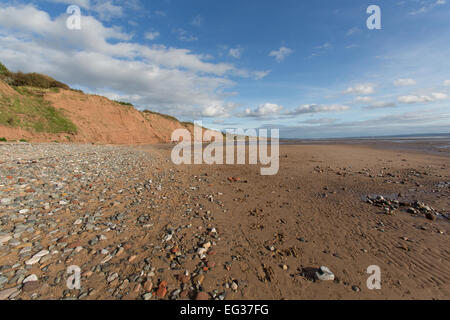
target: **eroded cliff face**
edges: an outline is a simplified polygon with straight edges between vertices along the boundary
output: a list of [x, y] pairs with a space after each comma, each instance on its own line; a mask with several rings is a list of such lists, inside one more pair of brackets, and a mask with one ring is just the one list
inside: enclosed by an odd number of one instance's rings
[[[177, 129], [185, 128], [193, 133], [193, 126], [162, 115], [138, 111], [133, 107], [120, 104], [101, 96], [84, 94], [76, 91], [60, 89], [56, 92], [49, 90], [41, 90], [37, 92], [44, 101], [48, 101], [52, 106], [77, 127], [76, 133], [61, 132], [57, 133], [40, 132], [27, 128], [5, 124], [0, 124], [0, 137], [5, 137], [8, 141], [23, 139], [34, 142], [50, 142], [54, 141], [63, 142], [114, 144], [147, 144], [170, 143], [172, 132]], [[0, 93], [1, 97], [20, 99], [22, 95], [5, 83], [0, 81]]]

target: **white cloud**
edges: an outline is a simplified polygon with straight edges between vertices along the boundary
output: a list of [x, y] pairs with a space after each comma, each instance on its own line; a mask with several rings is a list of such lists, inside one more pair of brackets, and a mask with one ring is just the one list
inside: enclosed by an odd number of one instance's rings
[[413, 79], [398, 79], [394, 81], [394, 85], [398, 87], [408, 86], [412, 86], [417, 84], [415, 80]]
[[239, 48], [230, 48], [229, 51], [229, 55], [235, 58], [237, 58], [237, 59], [241, 57], [243, 49], [242, 51], [242, 49], [238, 47]]
[[204, 19], [201, 15], [197, 15], [191, 22], [192, 25], [199, 27], [203, 24], [204, 20]]
[[208, 62], [208, 55], [194, 54], [189, 50], [158, 45], [145, 46], [131, 41], [132, 37], [117, 27], [107, 27], [92, 16], [83, 16], [81, 30], [67, 30], [66, 25], [67, 14], [54, 18], [30, 4], [17, 6], [0, 6], [0, 60], [13, 71], [36, 72], [44, 73], [71, 85], [84, 88], [88, 91], [103, 94], [114, 95], [142, 107], [173, 114], [177, 116], [194, 116], [227, 114], [231, 106], [224, 100], [228, 93], [226, 90], [235, 84], [229, 77], [241, 77], [254, 78], [266, 76], [267, 71], [253, 71], [237, 68], [231, 64]]
[[348, 36], [350, 36], [361, 32], [361, 29], [357, 27], [352, 27], [354, 28], [349, 29], [346, 34]]
[[293, 50], [289, 48], [285, 47], [281, 47], [280, 49], [275, 51], [275, 50], [270, 52], [269, 56], [271, 56], [275, 57], [276, 61], [279, 62], [283, 61], [285, 58], [293, 53]]
[[286, 113], [286, 115], [296, 115], [313, 113], [332, 112], [338, 112], [345, 111], [350, 109], [350, 107], [343, 105], [336, 104], [330, 105], [305, 104], [307, 105], [302, 105], [293, 110]]
[[355, 86], [347, 88], [344, 92], [346, 94], [362, 94], [364, 95], [371, 94], [375, 93], [375, 86], [371, 84], [360, 84]]
[[56, 3], [60, 3], [68, 5], [78, 5], [80, 8], [97, 13], [100, 20], [109, 21], [114, 18], [118, 18], [123, 16], [124, 11], [122, 6], [117, 5], [111, 0], [104, 1], [100, 0], [96, 0], [91, 2], [90, 0], [47, 0], [47, 1]]
[[276, 104], [268, 103], [264, 103], [259, 106], [255, 109], [253, 110], [249, 108], [246, 109], [244, 114], [240, 116], [251, 117], [265, 117], [273, 115], [277, 115], [283, 108], [283, 107]]
[[68, 5], [77, 5], [82, 8], [85, 9], [90, 9], [91, 7], [91, 5], [90, 0], [47, 0], [47, 1], [55, 3], [60, 3]]
[[228, 105], [212, 105], [205, 107], [202, 111], [201, 115], [204, 117], [228, 117], [229, 115], [229, 111], [231, 111], [231, 109], [234, 109], [234, 105], [230, 104], [226, 104]]
[[392, 108], [396, 106], [395, 102], [388, 102], [376, 101], [378, 102], [374, 102], [370, 105], [363, 108], [368, 109], [375, 109], [388, 108]]
[[160, 33], [158, 32], [149, 32], [145, 33], [145, 38], [149, 40], [154, 40], [160, 36]]
[[198, 39], [199, 38], [190, 34], [185, 30], [181, 28], [176, 28], [172, 30], [172, 34], [173, 33], [177, 34], [178, 39], [182, 41], [187, 42], [197, 41]]
[[95, 5], [92, 8], [93, 11], [97, 12], [100, 19], [106, 21], [108, 21], [114, 18], [118, 18], [122, 16], [123, 14], [123, 8], [120, 6], [116, 5], [111, 1], [97, 1]]
[[411, 15], [415, 15], [425, 13], [433, 9], [438, 6], [447, 4], [446, 0], [433, 0], [433, 3], [427, 4], [417, 9], [410, 12], [408, 13]]
[[359, 96], [355, 98], [354, 101], [360, 103], [366, 103], [372, 101], [373, 99], [372, 97], [364, 96]]
[[450, 80], [445, 80], [444, 82], [444, 86], [450, 86]]
[[449, 98], [447, 94], [443, 93], [433, 93], [430, 95], [421, 95], [419, 96], [415, 95], [401, 96], [397, 98], [400, 103], [409, 104], [422, 103], [426, 103], [433, 102], [441, 100], [445, 100]]

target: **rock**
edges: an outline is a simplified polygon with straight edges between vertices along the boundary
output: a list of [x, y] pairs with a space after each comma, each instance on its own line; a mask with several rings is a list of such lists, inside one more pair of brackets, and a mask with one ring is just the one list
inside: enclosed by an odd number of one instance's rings
[[198, 292], [198, 293], [195, 300], [201, 301], [205, 301], [209, 300], [209, 295], [208, 293], [201, 291], [203, 292]]
[[33, 256], [33, 257], [25, 262], [26, 265], [33, 265], [37, 263], [38, 263], [41, 258], [42, 257]]
[[83, 220], [81, 219], [77, 219], [74, 223], [74, 225], [78, 225], [82, 224]]
[[147, 301], [152, 299], [153, 295], [152, 293], [147, 293], [143, 295], [142, 298]]
[[26, 283], [25, 283], [22, 288], [24, 292], [33, 292], [35, 291], [41, 287], [41, 283], [38, 281], [31, 281]]
[[7, 242], [11, 239], [13, 238], [9, 235], [1, 235], [0, 238], [0, 245], [2, 245], [2, 244]]
[[148, 292], [150, 292], [152, 290], [153, 286], [153, 282], [151, 280], [147, 280], [144, 284], [144, 286], [143, 286], [145, 291]]
[[196, 275], [198, 276], [194, 277], [193, 282], [194, 280], [194, 284], [198, 285], [202, 285], [203, 281], [204, 281], [205, 277], [203, 274], [199, 274], [201, 275]]
[[104, 264], [110, 261], [113, 257], [111, 255], [107, 255], [101, 262], [101, 264]]
[[330, 271], [330, 269], [324, 266], [322, 266], [315, 274], [316, 279], [322, 281], [332, 281], [335, 279], [335, 275]]
[[203, 244], [203, 248], [205, 248], [207, 250], [212, 246], [211, 242], [206, 242], [208, 243]]
[[114, 273], [110, 275], [107, 279], [108, 282], [112, 282], [118, 278], [120, 276], [116, 273]]
[[184, 284], [190, 283], [189, 282], [191, 278], [191, 276], [190, 276], [188, 271], [185, 272], [185, 273], [178, 276], [178, 280]]
[[362, 290], [357, 286], [352, 286], [352, 290], [356, 292], [360, 292]]
[[117, 252], [116, 255], [117, 257], [121, 255], [125, 250], [123, 247], [120, 247]]
[[238, 289], [238, 285], [234, 280], [231, 285], [231, 289], [234, 291], [237, 291]]
[[0, 300], [5, 300], [12, 296], [18, 292], [19, 292], [19, 290], [16, 286], [15, 288], [11, 288], [1, 291], [0, 292]]
[[425, 215], [428, 220], [434, 221], [436, 220], [436, 216], [432, 213], [433, 212], [427, 211]]
[[160, 298], [164, 298], [166, 296], [167, 292], [167, 283], [166, 281], [162, 281], [159, 286], [156, 292], [156, 296]]
[[50, 252], [47, 250], [41, 250], [41, 251], [35, 254], [34, 257], [38, 257], [41, 258], [49, 254]]
[[12, 200], [13, 199], [7, 198], [3, 198], [0, 200], [2, 205], [7, 205], [11, 204]]
[[38, 281], [38, 277], [34, 274], [31, 275], [27, 277], [23, 280], [22, 284], [24, 284], [31, 281]]

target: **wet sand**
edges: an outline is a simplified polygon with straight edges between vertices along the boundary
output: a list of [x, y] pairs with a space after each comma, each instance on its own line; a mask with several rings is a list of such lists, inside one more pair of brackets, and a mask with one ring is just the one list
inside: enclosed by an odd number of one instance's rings
[[[212, 218], [222, 237], [215, 260], [221, 267], [209, 274], [204, 287], [212, 290], [226, 279], [236, 279], [243, 284], [243, 289], [228, 296], [234, 299], [448, 299], [450, 295], [450, 253], [448, 249], [448, 234], [450, 227], [447, 219], [450, 209], [450, 186], [445, 183], [450, 181], [450, 158], [395, 149], [378, 141], [366, 145], [350, 142], [346, 144], [316, 145], [282, 145], [280, 152], [281, 161], [279, 174], [272, 176], [260, 176], [258, 166], [241, 165], [227, 166], [177, 166], [176, 176], [187, 181], [183, 188], [195, 187], [200, 200], [212, 195], [220, 200], [220, 207], [213, 202], [202, 204]], [[411, 203], [417, 200], [427, 204], [442, 214], [436, 221], [430, 221], [422, 214], [409, 214], [404, 208], [387, 215], [382, 208], [366, 203], [366, 195], [394, 196], [399, 200]], [[382, 290], [367, 290], [366, 281], [369, 276], [366, 271], [371, 264], [380, 266], [382, 274]], [[338, 279], [333, 282], [314, 281], [307, 273], [326, 265]], [[161, 145], [157, 150], [168, 156], [170, 148]], [[230, 271], [221, 266], [231, 261]], [[239, 181], [230, 182], [231, 176]], [[185, 201], [180, 199], [179, 206]], [[155, 148], [149, 147], [149, 153]]]

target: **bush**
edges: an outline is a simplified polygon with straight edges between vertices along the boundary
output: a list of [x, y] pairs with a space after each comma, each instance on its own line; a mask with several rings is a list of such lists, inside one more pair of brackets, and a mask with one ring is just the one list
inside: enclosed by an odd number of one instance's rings
[[8, 75], [10, 73], [8, 69], [0, 62], [0, 75]]
[[1, 137], [0, 140], [0, 142], [7, 142], [7, 139], [5, 137]]
[[134, 106], [134, 105], [128, 102], [118, 101], [115, 100], [114, 102], [115, 102], [122, 105], [127, 106], [135, 107]]
[[27, 86], [40, 88], [45, 89], [56, 88], [60, 88], [68, 90], [71, 88], [65, 84], [54, 79], [48, 76], [37, 73], [26, 73], [19, 72], [11, 74], [12, 81], [11, 85], [16, 86]]

